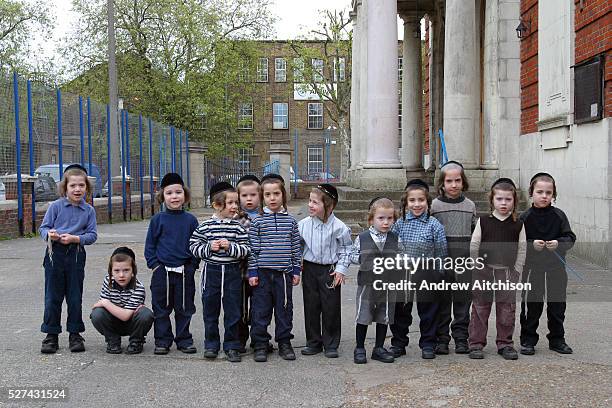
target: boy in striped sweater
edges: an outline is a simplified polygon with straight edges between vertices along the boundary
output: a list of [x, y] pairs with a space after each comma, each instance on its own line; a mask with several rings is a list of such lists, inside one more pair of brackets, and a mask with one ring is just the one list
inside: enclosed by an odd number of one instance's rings
[[203, 269], [201, 286], [205, 332], [204, 357], [212, 359], [216, 358], [220, 349], [219, 320], [221, 302], [223, 302], [224, 316], [224, 335], [223, 348], [228, 360], [232, 362], [241, 362], [240, 343], [238, 335], [238, 324], [240, 319], [241, 301], [241, 281], [240, 260], [248, 256], [250, 251], [247, 232], [241, 224], [234, 218], [238, 211], [238, 193], [228, 182], [221, 182], [216, 184], [211, 188], [210, 199], [215, 211], [212, 217], [199, 225], [192, 235], [190, 242], [190, 249], [194, 256], [203, 260], [204, 264]]
[[252, 222], [249, 232], [249, 237], [252, 248], [248, 269], [249, 283], [253, 288], [251, 319], [251, 338], [255, 345], [254, 361], [267, 362], [267, 349], [271, 337], [267, 331], [273, 312], [275, 317], [275, 340], [278, 344], [279, 354], [284, 360], [295, 360], [296, 356], [291, 345], [293, 317], [292, 287], [300, 283], [301, 259], [300, 237], [297, 222], [286, 210], [287, 195], [282, 177], [275, 174], [268, 174], [262, 178], [262, 190], [264, 203], [263, 214]]

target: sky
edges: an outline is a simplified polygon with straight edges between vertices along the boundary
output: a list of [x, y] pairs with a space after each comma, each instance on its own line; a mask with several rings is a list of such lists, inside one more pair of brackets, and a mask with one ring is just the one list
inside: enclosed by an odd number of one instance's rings
[[[274, 0], [274, 4], [272, 8], [277, 17], [276, 30], [276, 39], [291, 39], [300, 34], [306, 34], [311, 29], [315, 28], [317, 23], [320, 19], [318, 11], [324, 9], [349, 10], [351, 7], [351, 0], [310, 0], [306, 1], [288, 0]], [[52, 0], [53, 5], [52, 10], [56, 13], [57, 22], [54, 34], [54, 41], [37, 40], [42, 46], [46, 56], [52, 56], [55, 51], [55, 43], [69, 31], [70, 24], [75, 18], [75, 14], [71, 12], [71, 0]], [[401, 39], [403, 30], [401, 24], [398, 24], [398, 35]]]

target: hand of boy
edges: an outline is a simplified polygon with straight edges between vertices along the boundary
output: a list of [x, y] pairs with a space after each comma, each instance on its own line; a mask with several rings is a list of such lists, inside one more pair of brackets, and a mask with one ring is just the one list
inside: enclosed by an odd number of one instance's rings
[[61, 234], [59, 239], [60, 243], [61, 243], [65, 245], [73, 243], [80, 243], [80, 238], [81, 237], [65, 233], [67, 234]]
[[249, 280], [249, 285], [253, 287], [258, 285], [258, 277], [250, 277]]
[[220, 246], [220, 248], [228, 250], [230, 245], [229, 241], [225, 238], [218, 241]]
[[533, 242], [533, 246], [536, 251], [542, 251], [546, 245], [546, 242], [543, 240], [534, 240]]
[[214, 240], [216, 241], [212, 241], [211, 246], [212, 251], [217, 252], [220, 250], [220, 240]]
[[333, 286], [334, 288], [340, 285], [344, 284], [345, 280], [345, 276], [341, 273], [337, 272], [333, 271], [335, 272], [331, 272], [330, 275], [334, 276]]
[[550, 241], [546, 241], [545, 246], [546, 244], [546, 248], [550, 251], [554, 251], [558, 246], [558, 241], [556, 240], [552, 240]]
[[108, 302], [108, 299], [100, 299], [93, 305], [92, 309], [99, 308], [104, 308], [106, 303]]
[[300, 276], [298, 275], [293, 275], [292, 278], [292, 284], [293, 286], [297, 286], [300, 282]]
[[60, 236], [55, 229], [52, 229], [48, 231], [48, 238], [52, 240], [52, 241], [56, 241], [60, 239]]

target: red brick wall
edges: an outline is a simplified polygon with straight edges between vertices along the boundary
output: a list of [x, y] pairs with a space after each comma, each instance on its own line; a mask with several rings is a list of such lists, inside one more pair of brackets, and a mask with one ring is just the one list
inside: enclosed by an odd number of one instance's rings
[[608, 0], [582, 0], [582, 6], [580, 0], [574, 0], [575, 4], [575, 63], [579, 63], [589, 59], [597, 55], [602, 54], [606, 54], [606, 61], [604, 71], [605, 90], [604, 97], [604, 116], [608, 117], [612, 116], [612, 10], [612, 3]]
[[520, 10], [522, 20], [531, 24], [530, 32], [521, 40], [520, 49], [521, 73], [520, 83], [521, 91], [521, 134], [537, 132], [538, 110], [538, 0], [522, 0]]

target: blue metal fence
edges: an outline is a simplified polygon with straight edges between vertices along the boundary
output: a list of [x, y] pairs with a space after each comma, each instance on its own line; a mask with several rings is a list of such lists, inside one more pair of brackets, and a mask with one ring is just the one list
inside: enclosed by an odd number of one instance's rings
[[[94, 196], [108, 196], [108, 219], [112, 219], [112, 192], [108, 182], [114, 176], [121, 176], [122, 205], [125, 219], [131, 217], [126, 212], [127, 204], [126, 177], [131, 178], [131, 194], [139, 196], [141, 212], [138, 216], [143, 217], [145, 194], [154, 194], [154, 177], [160, 178], [168, 172], [174, 170], [186, 176], [186, 183], [190, 186], [188, 145], [189, 133], [124, 110], [120, 111], [120, 152], [111, 152], [110, 122], [110, 106], [86, 98], [23, 79], [16, 72], [11, 75], [0, 72], [0, 175], [17, 173], [18, 219], [21, 235], [30, 231], [23, 231], [22, 183], [21, 174], [40, 175], [33, 189], [32, 220], [36, 221], [36, 202], [49, 201], [58, 197], [54, 185], [60, 181], [65, 168], [72, 163], [79, 163], [86, 167], [90, 175], [96, 177]], [[111, 173], [111, 155], [121, 155], [122, 175]], [[51, 180], [55, 183], [45, 184], [42, 179]], [[27, 128], [27, 140], [21, 132]], [[178, 130], [178, 143], [174, 138]], [[170, 147], [166, 141], [171, 136]]]

